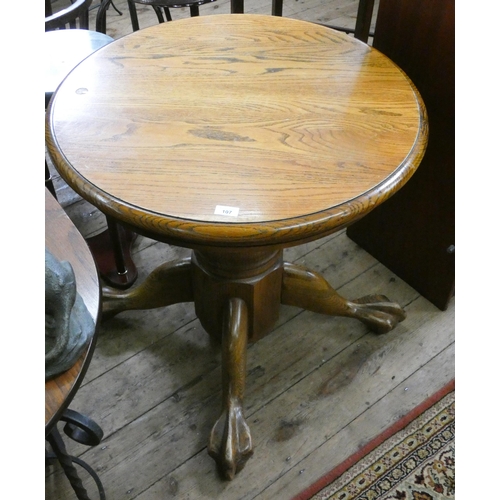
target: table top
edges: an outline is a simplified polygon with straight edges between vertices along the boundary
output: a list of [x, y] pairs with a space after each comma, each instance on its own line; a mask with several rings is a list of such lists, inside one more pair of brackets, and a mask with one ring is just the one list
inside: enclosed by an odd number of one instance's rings
[[101, 49], [73, 70], [58, 90], [47, 113], [47, 145], [52, 158], [61, 175], [79, 194], [112, 216], [162, 240], [184, 245], [246, 246], [289, 245], [325, 235], [354, 222], [390, 196], [410, 178], [420, 162], [427, 143], [426, 111], [417, 90], [402, 71], [380, 52], [345, 34], [312, 23], [274, 16], [232, 14], [196, 17], [157, 25], [130, 34]]
[[105, 34], [94, 31], [82, 29], [66, 29], [60, 30], [47, 31], [44, 35], [44, 81], [45, 93], [53, 93], [64, 78], [77, 64], [101, 47], [113, 41], [113, 38]]
[[[100, 305], [100, 288], [98, 275], [93, 258], [83, 237], [50, 192], [46, 188], [45, 199], [45, 246], [58, 260], [66, 260], [72, 265], [75, 275], [77, 290], [84, 302], [95, 324], [98, 324]], [[57, 421], [60, 415], [68, 406], [80, 384], [92, 355], [96, 335], [72, 368], [50, 380], [45, 382], [45, 423], [47, 433]]]

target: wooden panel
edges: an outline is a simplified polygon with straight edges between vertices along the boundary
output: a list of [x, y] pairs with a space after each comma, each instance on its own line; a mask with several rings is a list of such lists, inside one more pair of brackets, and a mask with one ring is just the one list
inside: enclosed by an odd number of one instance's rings
[[410, 0], [381, 0], [373, 45], [392, 59], [405, 71], [419, 89], [427, 108], [429, 120], [429, 139], [427, 151], [419, 168], [409, 183], [391, 199], [347, 230], [347, 234], [439, 308], [445, 309], [454, 291], [454, 206], [455, 202], [454, 165], [454, 0], [425, 0], [418, 2]]

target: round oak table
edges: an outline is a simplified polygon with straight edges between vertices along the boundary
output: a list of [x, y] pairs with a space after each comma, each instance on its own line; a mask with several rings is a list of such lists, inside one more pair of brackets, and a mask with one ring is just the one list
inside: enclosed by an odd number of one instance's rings
[[119, 39], [83, 61], [61, 84], [47, 112], [47, 147], [57, 169], [72, 188], [98, 208], [146, 237], [193, 249], [191, 258], [165, 263], [152, 272], [141, 284], [127, 291], [103, 289], [103, 313], [106, 318], [128, 309], [154, 308], [194, 300], [196, 313], [206, 332], [222, 341], [222, 373], [223, 409], [210, 435], [208, 449], [224, 478], [233, 478], [252, 453], [251, 435], [243, 413], [246, 345], [271, 331], [283, 303], [322, 313], [357, 318], [379, 333], [390, 331], [406, 316], [401, 307], [382, 296], [367, 296], [351, 301], [340, 296], [317, 272], [283, 261], [283, 249], [326, 236], [358, 220], [396, 192], [415, 173], [427, 143], [426, 110], [416, 89], [403, 72], [382, 54], [348, 35], [311, 23], [281, 17], [243, 14], [196, 17], [150, 27]]

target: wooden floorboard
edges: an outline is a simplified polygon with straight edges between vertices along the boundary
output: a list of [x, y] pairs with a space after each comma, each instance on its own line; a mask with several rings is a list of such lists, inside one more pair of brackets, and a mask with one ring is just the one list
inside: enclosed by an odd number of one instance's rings
[[[102, 324], [93, 360], [71, 407], [98, 421], [106, 436], [100, 445], [91, 449], [67, 440], [69, 452], [87, 461], [98, 473], [104, 485], [108, 500], [216, 499], [288, 499], [310, 485], [452, 379], [454, 375], [454, 300], [446, 312], [439, 310], [347, 237], [345, 231], [286, 251], [285, 259], [321, 272], [342, 295], [351, 298], [373, 293], [385, 294], [405, 307], [407, 319], [387, 335], [374, 335], [358, 320], [334, 318], [283, 305], [275, 331], [248, 348], [245, 410], [254, 441], [255, 454], [232, 482], [221, 481], [206, 448], [208, 435], [220, 409], [220, 348], [212, 343], [195, 316], [193, 304], [179, 304], [158, 310], [126, 312]], [[285, 6], [293, 17], [324, 22], [335, 17], [348, 23], [357, 2], [346, 0], [334, 2], [287, 0]], [[56, 183], [62, 204], [85, 236], [96, 234], [105, 226], [103, 215], [70, 191], [59, 178]], [[132, 248], [140, 279], [164, 261], [189, 255], [190, 251], [139, 237]], [[75, 498], [58, 466], [46, 469], [46, 499], [58, 500]], [[114, 2], [125, 14], [119, 17], [111, 8], [108, 15], [108, 33], [116, 38], [131, 31], [124, 0]], [[201, 16], [228, 11], [228, 2], [220, 1], [201, 7]], [[257, 0], [247, 7], [260, 12], [271, 3]], [[140, 9], [141, 27], [157, 21]], [[82, 473], [85, 484], [96, 499], [93, 481]], [[173, 10], [173, 17], [187, 14]]]

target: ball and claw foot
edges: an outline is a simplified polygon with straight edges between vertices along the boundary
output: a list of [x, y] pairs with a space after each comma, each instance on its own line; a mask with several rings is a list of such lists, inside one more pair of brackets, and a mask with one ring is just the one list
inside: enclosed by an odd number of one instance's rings
[[244, 466], [253, 453], [250, 430], [244, 418], [241, 406], [235, 406], [223, 412], [215, 424], [211, 432], [208, 450], [209, 455], [214, 459], [217, 464], [218, 469], [223, 479], [232, 480], [235, 476]]
[[392, 330], [406, 317], [406, 313], [399, 304], [392, 302], [386, 297], [382, 295], [368, 295], [355, 300], [348, 300], [338, 294], [320, 274], [304, 267], [289, 263], [285, 263], [282, 287], [281, 303], [299, 307], [317, 313], [354, 318], [364, 323], [374, 332], [380, 334], [386, 333]]
[[406, 313], [399, 304], [390, 301], [386, 296], [380, 295], [369, 295], [352, 301], [354, 312], [354, 317], [366, 324], [371, 330], [378, 334], [382, 334], [387, 333], [396, 327], [399, 322], [403, 321], [406, 317]]

